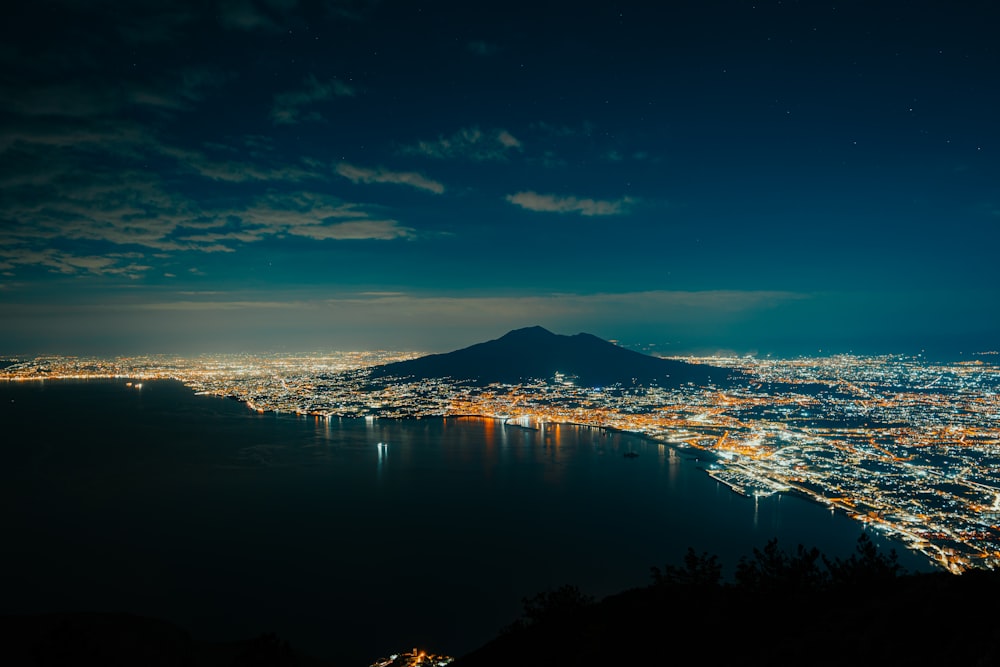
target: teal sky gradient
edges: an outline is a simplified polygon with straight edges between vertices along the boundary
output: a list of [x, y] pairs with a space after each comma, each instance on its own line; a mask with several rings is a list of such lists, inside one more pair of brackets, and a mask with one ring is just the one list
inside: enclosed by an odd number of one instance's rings
[[84, 4], [58, 0], [14, 9], [0, 33], [0, 353], [112, 354], [375, 347], [444, 351], [537, 323], [559, 333], [586, 331], [630, 344], [655, 343], [666, 353], [728, 351], [784, 354], [829, 351], [969, 353], [998, 347], [1000, 290], [995, 277], [1000, 224], [1000, 54], [994, 32], [1000, 12], [988, 2], [759, 2], [479, 3], [322, 0], [104, 1]]

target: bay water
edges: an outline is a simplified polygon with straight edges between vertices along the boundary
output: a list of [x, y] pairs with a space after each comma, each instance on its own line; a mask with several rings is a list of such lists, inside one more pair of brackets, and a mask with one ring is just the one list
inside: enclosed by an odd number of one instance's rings
[[[252, 412], [236, 401], [196, 395], [176, 381], [143, 382], [141, 389], [117, 380], [0, 383], [0, 407], [4, 593], [0, 612], [123, 611], [171, 620], [199, 639], [224, 642], [273, 632], [304, 652], [360, 667], [383, 655], [415, 647], [458, 656], [483, 644], [520, 614], [522, 598], [568, 583], [597, 598], [650, 582], [650, 567], [679, 564], [688, 547], [718, 556], [729, 578], [739, 560], [774, 537], [788, 553], [802, 543], [834, 558], [851, 555], [863, 528], [855, 521], [795, 495], [780, 494], [757, 500], [737, 495], [705, 474], [699, 453], [616, 432], [561, 424], [528, 429], [482, 418], [398, 420], [332, 419]], [[933, 569], [923, 558], [877, 535], [870, 536], [883, 549], [895, 548], [908, 571]]]

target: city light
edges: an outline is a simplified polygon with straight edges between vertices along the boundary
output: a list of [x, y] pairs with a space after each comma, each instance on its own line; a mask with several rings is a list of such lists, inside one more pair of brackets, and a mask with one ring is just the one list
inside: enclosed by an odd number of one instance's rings
[[[677, 358], [729, 369], [740, 380], [712, 386], [581, 386], [562, 373], [517, 384], [478, 384], [450, 379], [372, 378], [367, 368], [420, 355], [395, 352], [336, 352], [327, 354], [255, 356], [88, 358], [50, 356], [7, 360], [0, 379], [23, 382], [48, 378], [123, 378], [137, 389], [151, 379], [176, 379], [198, 393], [238, 400], [256, 412], [280, 412], [322, 419], [353, 417], [368, 419], [474, 416], [493, 418], [506, 427], [533, 428], [566, 423], [639, 434], [667, 448], [698, 450], [716, 459], [705, 473], [734, 491], [757, 499], [780, 493], [799, 493], [897, 539], [942, 567], [956, 573], [972, 568], [996, 569], [1000, 564], [1000, 369], [986, 353], [962, 362], [934, 363], [918, 356], [840, 356], [786, 359], [737, 357]], [[379, 455], [384, 457], [388, 443], [378, 442]]]

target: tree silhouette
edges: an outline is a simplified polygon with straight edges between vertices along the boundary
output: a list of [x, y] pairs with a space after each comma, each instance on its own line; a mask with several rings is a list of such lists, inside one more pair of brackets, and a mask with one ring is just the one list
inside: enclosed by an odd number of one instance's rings
[[564, 585], [558, 588], [544, 591], [533, 596], [522, 598], [523, 608], [522, 617], [506, 628], [505, 633], [541, 624], [550, 624], [567, 622], [577, 617], [581, 611], [594, 604], [594, 597], [584, 594], [576, 585]]
[[662, 572], [658, 567], [651, 567], [651, 573], [654, 584], [660, 586], [667, 586], [678, 585], [704, 587], [714, 587], [720, 584], [722, 576], [722, 566], [718, 561], [718, 557], [707, 553], [697, 554], [693, 548], [689, 547], [683, 561], [683, 567], [667, 564]]
[[745, 588], [790, 591], [816, 589], [824, 587], [829, 579], [828, 573], [819, 567], [821, 555], [817, 548], [807, 549], [802, 545], [798, 545], [796, 553], [790, 556], [779, 548], [776, 538], [768, 541], [763, 550], [754, 547], [753, 558], [741, 557], [736, 569], [735, 578], [737, 585]]
[[898, 563], [898, 556], [894, 548], [887, 555], [879, 552], [878, 548], [866, 534], [862, 533], [858, 540], [855, 553], [846, 559], [836, 558], [832, 561], [824, 556], [823, 561], [830, 574], [832, 584], [838, 586], [859, 586], [883, 583], [905, 573], [905, 569]]

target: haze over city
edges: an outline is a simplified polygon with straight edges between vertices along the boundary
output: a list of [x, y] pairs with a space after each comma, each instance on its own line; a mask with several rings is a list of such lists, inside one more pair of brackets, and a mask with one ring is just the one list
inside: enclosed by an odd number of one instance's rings
[[999, 327], [994, 257], [1000, 216], [996, 10], [989, 2], [868, 2], [492, 3], [258, 0], [22, 3], [9, 11], [2, 30], [0, 104], [0, 348], [7, 353], [109, 354], [375, 348], [446, 351], [535, 323], [566, 333], [585, 331], [629, 344], [656, 343], [662, 353], [942, 352], [974, 352], [994, 347]]

